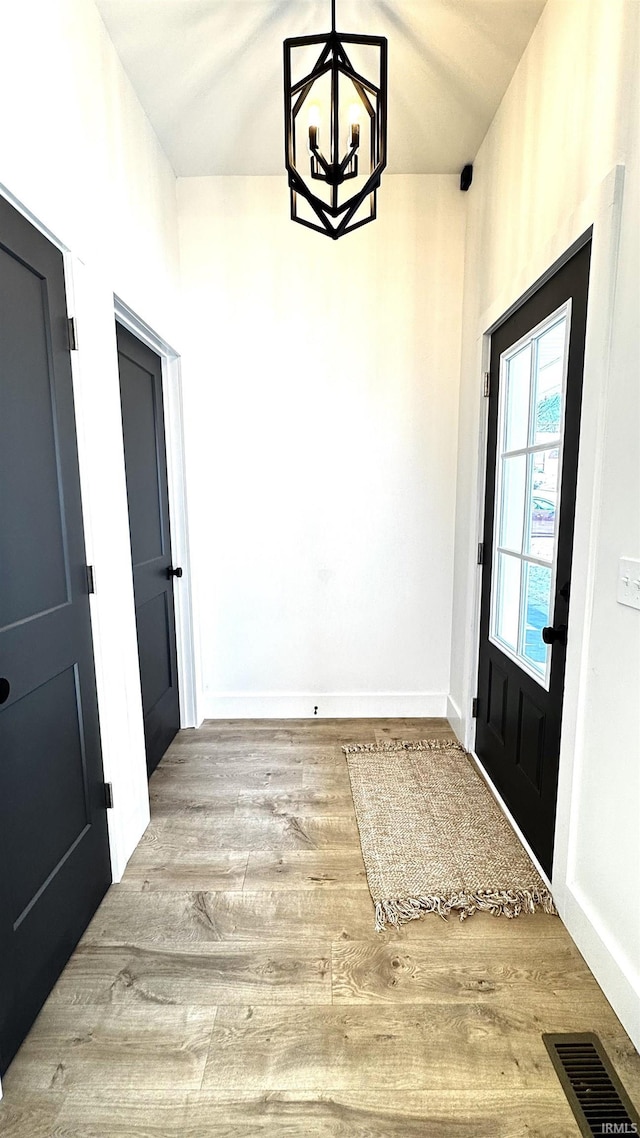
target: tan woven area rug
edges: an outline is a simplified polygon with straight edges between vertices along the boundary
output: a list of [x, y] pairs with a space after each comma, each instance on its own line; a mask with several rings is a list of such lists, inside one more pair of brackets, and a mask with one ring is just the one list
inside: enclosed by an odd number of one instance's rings
[[479, 910], [512, 918], [540, 907], [547, 913], [556, 913], [552, 896], [463, 747], [454, 741], [424, 740], [417, 742], [395, 742], [342, 747], [346, 755], [368, 883], [376, 912], [376, 929], [381, 930], [388, 924], [399, 925], [434, 911], [444, 917], [457, 910], [462, 920]]

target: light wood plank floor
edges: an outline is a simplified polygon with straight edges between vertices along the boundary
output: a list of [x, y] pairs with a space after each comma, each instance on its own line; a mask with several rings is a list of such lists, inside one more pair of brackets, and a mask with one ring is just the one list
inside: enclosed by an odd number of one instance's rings
[[120, 884], [111, 889], [8, 1073], [0, 1115], [3, 1138], [294, 1138], [575, 1138], [579, 1133], [540, 1038], [543, 1031], [598, 1031], [633, 1098], [640, 1100], [640, 1059], [559, 920], [542, 914], [510, 921], [478, 915], [464, 923], [432, 916], [401, 929], [376, 935], [341, 743], [450, 734], [446, 721], [219, 722], [179, 735], [151, 781], [152, 821]]

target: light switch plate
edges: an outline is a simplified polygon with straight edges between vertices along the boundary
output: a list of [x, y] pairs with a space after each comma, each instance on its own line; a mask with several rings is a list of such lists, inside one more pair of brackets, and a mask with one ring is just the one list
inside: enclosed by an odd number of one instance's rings
[[617, 598], [618, 603], [640, 610], [640, 560], [620, 558], [618, 577]]

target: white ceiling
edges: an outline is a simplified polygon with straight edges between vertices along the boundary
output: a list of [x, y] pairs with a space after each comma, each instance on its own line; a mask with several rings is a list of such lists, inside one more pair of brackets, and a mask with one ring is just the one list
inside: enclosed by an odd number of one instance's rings
[[[178, 176], [245, 174], [277, 174], [283, 171], [282, 41], [287, 37], [326, 32], [330, 26], [330, 0], [95, 0], [127, 72]], [[545, 4], [545, 0], [336, 0], [340, 31], [387, 36], [389, 43], [389, 170], [398, 173], [455, 173], [474, 158]]]

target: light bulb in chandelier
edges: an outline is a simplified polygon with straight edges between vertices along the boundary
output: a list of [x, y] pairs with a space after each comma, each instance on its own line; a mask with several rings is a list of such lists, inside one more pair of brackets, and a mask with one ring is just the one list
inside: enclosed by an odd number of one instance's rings
[[358, 103], [351, 103], [349, 110], [350, 142], [352, 149], [357, 149], [360, 144], [360, 126], [361, 116], [363, 108]]
[[312, 155], [319, 145], [320, 109], [316, 104], [312, 104], [309, 108], [308, 122], [309, 126], [309, 148]]

